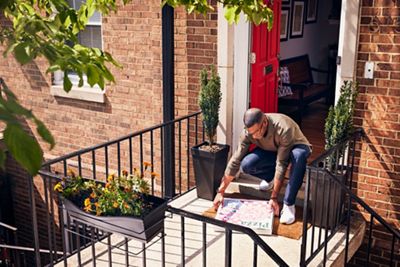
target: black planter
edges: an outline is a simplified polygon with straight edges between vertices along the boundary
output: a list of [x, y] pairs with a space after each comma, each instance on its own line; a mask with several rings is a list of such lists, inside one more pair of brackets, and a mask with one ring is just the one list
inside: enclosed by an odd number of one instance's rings
[[[310, 189], [310, 204], [312, 216], [312, 224], [316, 226], [328, 229], [333, 229], [342, 223], [344, 208], [344, 191], [340, 185], [334, 181], [324, 172], [311, 171], [310, 176], [311, 180]], [[346, 170], [344, 174], [335, 176], [344, 184], [346, 183]]]
[[194, 171], [197, 190], [197, 197], [209, 200], [213, 200], [222, 178], [226, 167], [229, 150], [230, 149], [229, 145], [222, 145], [218, 144], [222, 149], [215, 153], [214, 153], [199, 149], [203, 145], [207, 143], [203, 143], [196, 146], [191, 149], [193, 160]]
[[88, 213], [82, 210], [71, 201], [62, 197], [60, 198], [71, 219], [77, 220], [88, 225], [101, 229], [107, 232], [120, 234], [129, 238], [137, 239], [141, 241], [148, 242], [156, 235], [164, 229], [164, 221], [165, 211], [167, 207], [167, 201], [163, 199], [153, 196], [147, 196], [146, 198], [149, 202], [153, 203], [155, 208], [149, 213], [142, 217], [124, 216], [97, 216]]

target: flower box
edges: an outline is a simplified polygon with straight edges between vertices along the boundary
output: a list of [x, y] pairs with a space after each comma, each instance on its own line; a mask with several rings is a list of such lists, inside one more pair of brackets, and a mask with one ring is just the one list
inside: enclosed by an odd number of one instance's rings
[[88, 225], [101, 229], [107, 232], [119, 234], [129, 238], [137, 239], [141, 241], [148, 242], [164, 229], [164, 221], [165, 211], [167, 207], [167, 200], [166, 200], [153, 196], [148, 195], [146, 200], [152, 203], [154, 208], [150, 212], [145, 215], [140, 217], [128, 216], [97, 216], [86, 212], [79, 208], [71, 201], [61, 196], [61, 200], [71, 219], [77, 220]]
[[[165, 211], [167, 207], [167, 201], [163, 199], [149, 194], [150, 190], [147, 182], [144, 177], [147, 169], [151, 164], [147, 163], [142, 174], [136, 168], [134, 174], [128, 174], [126, 170], [122, 172], [122, 176], [118, 177], [113, 174], [109, 175], [105, 182], [86, 179], [76, 175], [72, 171], [57, 184], [53, 189], [59, 193], [61, 202], [67, 212], [69, 218], [103, 230], [107, 232], [119, 234], [129, 238], [137, 239], [144, 242], [148, 242], [156, 235], [164, 229], [164, 221]], [[157, 174], [152, 172], [150, 177], [154, 178]]]

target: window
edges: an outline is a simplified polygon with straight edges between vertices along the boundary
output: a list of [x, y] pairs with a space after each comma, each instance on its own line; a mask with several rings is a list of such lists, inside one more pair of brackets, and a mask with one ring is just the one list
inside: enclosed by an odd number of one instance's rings
[[[101, 24], [101, 15], [99, 12], [95, 12], [91, 18], [90, 18], [88, 23], [86, 29], [78, 34], [78, 38], [80, 43], [88, 47], [95, 47], [101, 49], [102, 49], [102, 45]], [[86, 0], [68, 0], [69, 5], [75, 9], [79, 9], [81, 5]]]
[[[96, 85], [92, 88], [88, 85], [86, 81], [86, 77], [84, 77], [84, 86], [80, 88], [77, 86], [79, 82], [79, 76], [75, 73], [72, 72], [68, 74], [73, 86], [70, 92], [66, 93], [63, 89], [63, 83], [64, 73], [60, 71], [56, 71], [53, 76], [53, 85], [51, 89], [52, 95], [71, 98], [104, 103], [104, 91], [102, 90]], [[85, 29], [78, 34], [79, 43], [88, 47], [94, 47], [102, 49], [102, 33], [101, 25], [102, 27], [101, 14], [96, 11], [90, 19]], [[69, 5], [75, 9], [79, 9], [80, 7], [86, 0], [68, 0]]]

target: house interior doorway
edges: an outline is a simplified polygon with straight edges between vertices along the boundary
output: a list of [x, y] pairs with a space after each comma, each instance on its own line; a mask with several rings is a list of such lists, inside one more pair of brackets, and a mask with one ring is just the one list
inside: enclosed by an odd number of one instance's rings
[[[312, 159], [320, 154], [324, 151], [324, 126], [329, 107], [334, 103], [335, 95], [336, 64], [339, 35], [341, 0], [309, 0], [305, 1], [293, 0], [283, 0], [282, 3], [280, 25], [280, 62], [284, 62], [288, 59], [296, 58], [302, 56], [307, 55], [309, 59], [309, 67], [319, 69], [326, 72], [317, 72], [311, 71], [313, 83], [320, 84], [325, 84], [329, 89], [324, 97], [317, 97], [311, 101], [304, 102], [304, 109], [300, 114], [297, 106], [288, 104], [284, 101], [280, 101], [280, 97], [285, 98], [285, 94], [289, 94], [288, 98], [292, 97], [285, 87], [280, 85], [278, 89], [278, 112], [285, 113], [299, 122], [299, 113], [301, 117], [300, 120], [302, 130], [313, 146], [313, 150]], [[291, 73], [281, 65], [280, 74], [282, 80], [290, 82], [290, 77], [296, 78], [305, 69], [300, 64], [298, 68], [298, 73]], [[304, 90], [312, 90], [310, 87]], [[296, 92], [291, 92], [294, 96]]]
[[[232, 51], [235, 59], [233, 63], [234, 74], [233, 93], [229, 95], [230, 87], [226, 87], [226, 99], [232, 103], [232, 123], [231, 127], [226, 123], [228, 129], [232, 129], [232, 143], [234, 147], [238, 143], [243, 124], [242, 115], [248, 107], [257, 107], [267, 112], [283, 112], [296, 119], [296, 115], [293, 111], [293, 107], [279, 105], [278, 88], [279, 81], [273, 80], [272, 74], [282, 76], [278, 72], [283, 61], [297, 56], [308, 55], [311, 66], [329, 71], [330, 96], [327, 103], [323, 97], [309, 102], [303, 110], [301, 128], [313, 145], [313, 151], [312, 158], [318, 156], [324, 149], [324, 125], [329, 106], [325, 103], [332, 105], [339, 95], [339, 88], [343, 80], [354, 80], [357, 40], [357, 30], [359, 23], [360, 0], [275, 0], [273, 4], [281, 6], [279, 13], [274, 20], [274, 26], [279, 27], [279, 36], [275, 36], [273, 30], [271, 38], [266, 37], [267, 32], [255, 33], [255, 26], [250, 24], [243, 18], [239, 22], [234, 28], [234, 35], [224, 27], [219, 27], [219, 31], [224, 32], [233, 38], [235, 45]], [[326, 76], [314, 74], [313, 78], [315, 83], [326, 82]], [[224, 43], [220, 42], [219, 48], [223, 51], [229, 51], [224, 48]], [[267, 45], [275, 45], [272, 49], [268, 49]], [[261, 90], [265, 90], [263, 94], [257, 95]], [[263, 61], [265, 53], [270, 53]], [[258, 77], [265, 74], [269, 77]], [[257, 51], [257, 47], [265, 50]], [[274, 65], [277, 57], [278, 65]], [[273, 85], [272, 91], [269, 86]], [[254, 64], [258, 62], [264, 64]], [[294, 21], [293, 16], [297, 17]], [[261, 46], [262, 42], [265, 47]]]

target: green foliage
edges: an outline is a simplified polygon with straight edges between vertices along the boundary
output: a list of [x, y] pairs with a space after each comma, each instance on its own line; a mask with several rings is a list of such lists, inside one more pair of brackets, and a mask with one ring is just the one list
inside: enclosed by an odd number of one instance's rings
[[[70, 200], [76, 205], [85, 211], [99, 216], [114, 215], [114, 216], [123, 215], [127, 216], [131, 215], [136, 216], [140, 216], [151, 210], [151, 204], [144, 199], [149, 193], [149, 187], [148, 183], [144, 178], [144, 174], [140, 174], [137, 170], [134, 174], [128, 174], [126, 170], [122, 172], [122, 176], [118, 177], [113, 174], [108, 176], [105, 184], [94, 180], [88, 180], [76, 175], [70, 170], [67, 177], [55, 185], [54, 190], [60, 193], [64, 197]], [[156, 174], [152, 172], [151, 176], [154, 177]], [[147, 172], [148, 165], [144, 168]]]
[[330, 107], [329, 111], [328, 116], [325, 123], [325, 149], [328, 149], [334, 146], [353, 132], [353, 116], [355, 105], [356, 100], [358, 93], [358, 84], [351, 81], [345, 81], [340, 90], [340, 96], [337, 103], [334, 107]]
[[[120, 66], [112, 57], [110, 54], [99, 49], [82, 46], [78, 42], [77, 34], [81, 31], [85, 29], [90, 17], [97, 11], [107, 14], [108, 12], [116, 10], [116, 4], [115, 0], [89, 0], [82, 4], [79, 11], [69, 7], [65, 0], [35, 0], [30, 1], [20, 0], [9, 0], [7, 5], [3, 5], [1, 11], [12, 23], [12, 27], [4, 27], [0, 28], [0, 42], [7, 46], [4, 56], [13, 53], [18, 62], [25, 65], [41, 55], [50, 63], [47, 72], [62, 71], [66, 74], [69, 72], [73, 72], [77, 73], [80, 79], [80, 86], [83, 86], [83, 76], [86, 75], [88, 79], [88, 83], [92, 86], [96, 84], [103, 89], [106, 81], [114, 82], [114, 78], [109, 69], [107, 63]], [[67, 75], [64, 75], [64, 90], [69, 91], [72, 85]]]
[[203, 68], [200, 75], [201, 87], [199, 95], [199, 100], [198, 102], [203, 114], [203, 120], [205, 131], [209, 144], [212, 145], [214, 142], [214, 138], [216, 134], [216, 129], [218, 125], [219, 119], [219, 111], [222, 95], [220, 88], [220, 78], [217, 73], [213, 65], [211, 68], [211, 78], [208, 77], [208, 73], [206, 68]]
[[[225, 17], [229, 23], [238, 22], [240, 17], [240, 13], [243, 12], [246, 16], [247, 20], [252, 22], [258, 25], [262, 23], [266, 23], [269, 30], [272, 28], [273, 20], [273, 12], [271, 8], [266, 4], [264, 0], [217, 0], [217, 2], [222, 4], [225, 10]], [[162, 5], [167, 4], [173, 7], [181, 6], [185, 6], [188, 13], [192, 13], [193, 11], [198, 13], [205, 14], [210, 11], [213, 11], [214, 9], [207, 0], [163, 0]]]
[[[32, 175], [36, 174], [41, 167], [42, 157], [43, 153], [36, 139], [25, 131], [21, 123], [20, 119], [26, 119], [32, 121], [36, 126], [36, 130], [40, 137], [52, 147], [54, 147], [55, 143], [53, 136], [42, 122], [34, 116], [32, 112], [23, 107], [19, 104], [15, 95], [9, 89], [0, 77], [0, 88], [2, 93], [0, 95], [0, 120], [6, 123], [6, 128], [4, 132], [4, 141], [11, 155]], [[5, 158], [4, 151], [0, 150], [0, 165], [3, 166]]]

